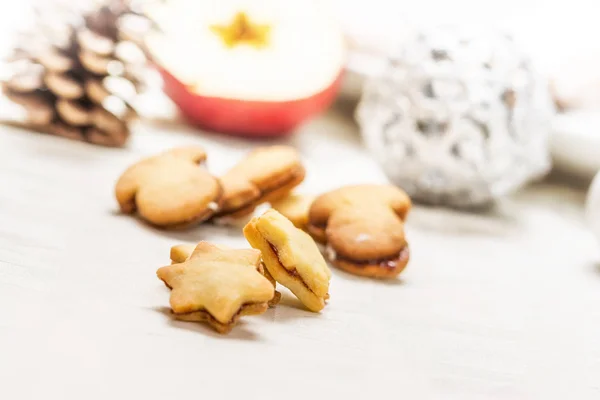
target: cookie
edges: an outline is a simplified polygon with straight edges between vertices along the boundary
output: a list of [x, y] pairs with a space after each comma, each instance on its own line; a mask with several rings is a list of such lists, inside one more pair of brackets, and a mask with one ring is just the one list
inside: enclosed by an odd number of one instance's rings
[[291, 221], [299, 229], [305, 230], [308, 223], [308, 215], [310, 207], [315, 197], [314, 196], [297, 194], [291, 194], [283, 198], [271, 202], [272, 208], [276, 210]]
[[244, 228], [244, 234], [251, 246], [261, 251], [264, 264], [266, 268], [278, 283], [288, 288], [310, 311], [317, 312], [323, 309], [329, 296], [328, 292], [331, 273], [315, 242], [308, 234], [297, 228], [286, 218], [274, 209], [270, 209], [261, 216], [253, 218]]
[[288, 146], [271, 146], [258, 148], [249, 153], [244, 159], [220, 178], [223, 189], [223, 202], [217, 218], [240, 218], [251, 214], [258, 205], [284, 197], [295, 187], [303, 181], [305, 176], [305, 170], [295, 149]]
[[409, 258], [409, 249], [404, 232], [404, 221], [411, 206], [411, 201], [407, 194], [397, 187], [388, 185], [355, 185], [343, 187], [320, 196], [313, 201], [309, 211], [308, 231], [315, 240], [327, 245], [326, 254], [330, 262], [335, 266], [355, 275], [382, 278], [391, 278], [397, 276], [407, 265]]
[[170, 258], [172, 264], [182, 263], [186, 261], [190, 257], [194, 250], [196, 246], [191, 244], [182, 244], [171, 247], [170, 252]]
[[158, 269], [157, 275], [171, 290], [170, 303], [174, 318], [186, 321], [206, 322], [220, 333], [228, 333], [243, 315], [260, 314], [267, 310], [269, 301], [274, 297], [273, 285], [260, 273], [261, 263], [260, 252], [254, 249], [231, 249], [205, 242], [200, 242], [185, 262], [172, 264]]
[[[194, 250], [196, 246], [189, 244], [182, 244], [171, 247], [170, 256], [172, 264], [181, 263], [186, 261], [190, 257]], [[261, 262], [260, 268], [258, 269], [260, 273], [264, 275], [272, 284], [275, 289], [276, 286], [276, 282], [267, 269], [265, 268], [263, 263]], [[281, 297], [281, 293], [276, 290], [274, 296], [269, 302], [269, 306], [272, 307], [279, 303]], [[230, 249], [228, 247], [222, 246], [218, 247], [224, 250]]]
[[218, 180], [214, 177], [204, 168], [199, 166], [206, 158], [206, 152], [201, 147], [183, 147], [173, 149], [158, 155], [144, 159], [130, 167], [123, 173], [116, 184], [115, 193], [122, 212], [131, 214], [137, 211], [138, 215], [149, 223], [158, 227], [173, 229], [180, 228], [204, 221], [211, 217], [219, 207], [222, 195], [222, 188]]

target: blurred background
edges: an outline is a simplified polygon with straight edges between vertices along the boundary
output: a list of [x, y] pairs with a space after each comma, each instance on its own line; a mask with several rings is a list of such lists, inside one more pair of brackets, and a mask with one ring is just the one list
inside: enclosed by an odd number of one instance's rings
[[[312, 396], [326, 385], [352, 394], [402, 390], [409, 398], [512, 399], [598, 399], [600, 312], [598, 244], [600, 237], [600, 177], [593, 180], [600, 168], [600, 31], [597, 0], [408, 0], [0, 0], [0, 182], [7, 182], [0, 201], [0, 261], [10, 264], [0, 272], [1, 294], [18, 306], [0, 314], [8, 390], [47, 395], [60, 389], [62, 398], [114, 395], [111, 380], [140, 397], [153, 398], [197, 388], [171, 383], [197, 379], [199, 369], [187, 368], [190, 353], [219, 361], [208, 365], [202, 386], [212, 384], [220, 394], [241, 354], [249, 361], [244, 370], [261, 372], [283, 359], [289, 362], [282, 379], [273, 380], [275, 391], [302, 375]], [[112, 188], [115, 180], [129, 164], [174, 146], [197, 144], [208, 150], [210, 172], [220, 177], [254, 146], [287, 144], [297, 149], [308, 172], [299, 193], [318, 194], [352, 183], [394, 183], [408, 192], [415, 204], [406, 225], [412, 265], [397, 283], [384, 284], [335, 273], [335, 295], [324, 319], [304, 316], [302, 310], [281, 307], [265, 327], [282, 339], [272, 343], [259, 335], [246, 342], [206, 342], [195, 331], [164, 323], [168, 318], [151, 305], [166, 305], [163, 293], [152, 299], [153, 268], [164, 261], [170, 245], [204, 239], [246, 247], [240, 231], [207, 225], [185, 232], [163, 232], [118, 216]], [[345, 385], [331, 385], [340, 376]], [[369, 392], [354, 391], [357, 384]]]
[[[579, 0], [544, 2], [539, 0], [481, 1], [462, 0], [450, 2], [431, 0], [416, 2], [393, 2], [384, 0], [354, 1], [329, 0], [318, 2], [318, 13], [327, 14], [327, 19], [320, 17], [304, 25], [305, 29], [316, 25], [312, 35], [306, 36], [305, 44], [300, 45], [300, 40], [292, 46], [298, 46], [298, 52], [310, 51], [310, 40], [314, 40], [314, 68], [303, 75], [323, 74], [323, 80], [327, 79], [327, 68], [334, 70], [322, 54], [335, 54], [335, 33], [323, 26], [338, 26], [344, 41], [343, 70], [340, 87], [311, 106], [311, 111], [298, 112], [295, 121], [281, 121], [268, 127], [272, 132], [285, 130], [293, 131], [297, 124], [306, 121], [329, 107], [333, 96], [356, 105], [363, 99], [363, 117], [357, 117], [353, 108], [347, 113], [350, 119], [357, 119], [366, 146], [373, 152], [381, 151], [384, 136], [389, 139], [383, 129], [382, 110], [394, 114], [389, 105], [405, 97], [412, 104], [402, 112], [412, 113], [431, 112], [437, 115], [446, 113], [452, 118], [463, 118], [457, 108], [466, 107], [460, 100], [441, 96], [437, 105], [423, 103], [406, 94], [411, 90], [396, 81], [398, 93], [386, 94], [388, 106], [374, 105], [363, 89], [366, 81], [372, 80], [389, 86], [390, 79], [396, 79], [398, 71], [407, 66], [407, 82], [416, 80], [415, 75], [450, 76], [460, 85], [471, 87], [465, 97], [473, 101], [473, 94], [485, 85], [511, 86], [516, 78], [506, 77], [514, 72], [505, 66], [483, 78], [469, 78], [477, 75], [467, 71], [472, 60], [481, 56], [481, 50], [504, 55], [506, 63], [526, 61], [531, 63], [527, 70], [528, 77], [520, 79], [539, 86], [547, 85], [550, 99], [557, 111], [540, 122], [548, 124], [538, 136], [537, 145], [525, 144], [531, 136], [523, 132], [525, 139], [511, 142], [522, 150], [506, 150], [511, 139], [502, 145], [496, 144], [485, 150], [479, 139], [469, 139], [465, 145], [454, 143], [455, 147], [478, 148], [475, 152], [493, 151], [497, 153], [520, 151], [514, 160], [538, 159], [534, 166], [524, 166], [521, 172], [502, 171], [501, 163], [510, 163], [506, 157], [502, 162], [490, 162], [486, 171], [480, 156], [471, 153], [470, 163], [479, 163], [476, 172], [457, 169], [448, 179], [470, 181], [458, 185], [457, 191], [476, 185], [483, 186], [488, 193], [480, 196], [481, 200], [466, 200], [475, 203], [498, 196], [547, 173], [544, 156], [551, 157], [553, 167], [575, 178], [591, 179], [600, 167], [600, 140], [597, 132], [600, 127], [600, 116], [596, 109], [600, 107], [600, 43], [597, 39], [600, 29], [595, 20], [597, 6], [594, 1]], [[178, 17], [177, 12], [194, 4], [205, 4], [194, 6], [201, 15], [217, 15], [224, 27], [226, 18], [234, 19], [236, 8], [247, 8], [244, 1], [207, 2], [192, 2], [150, 0], [146, 1], [104, 1], [105, 6], [110, 3], [132, 8], [155, 24], [161, 25], [162, 39], [151, 27], [149, 31], [138, 31], [136, 41], [152, 65], [162, 67], [161, 76], [155, 74], [145, 87], [146, 94], [143, 104], [158, 112], [165, 112], [164, 96], [159, 80], [175, 78], [164, 92], [172, 99], [181, 96], [173, 93], [190, 86], [190, 75], [194, 74], [194, 68], [204, 74], [219, 70], [224, 77], [233, 70], [260, 71], [261, 61], [246, 55], [235, 58], [235, 63], [224, 61], [218, 57], [205, 57], [201, 39], [189, 46], [176, 35], [184, 36], [185, 27], [195, 30], [197, 25], [210, 24], [209, 18], [196, 17], [197, 24], [193, 17], [173, 23]], [[2, 1], [0, 16], [0, 54], [6, 58], [14, 55], [15, 49], [23, 48], [23, 37], [16, 34], [27, 29], [47, 37], [32, 11], [32, 7], [68, 9], [70, 13], [87, 12], [76, 10], [103, 6], [102, 2], [25, 0], [17, 2]], [[434, 71], [418, 56], [411, 58], [402, 52], [415, 45], [414, 32], [423, 32], [435, 42], [441, 37], [455, 37], [458, 44], [460, 34], [432, 33], [428, 30], [441, 25], [455, 27], [479, 29], [482, 35], [470, 34], [474, 44], [451, 61], [452, 65]], [[397, 159], [402, 158], [416, 146], [414, 140], [407, 142], [409, 136], [419, 134], [398, 126], [395, 140], [403, 148], [387, 154], [384, 169], [392, 178], [406, 186], [426, 175], [427, 185], [439, 175], [438, 170], [455, 168], [428, 163], [426, 154], [450, 151], [451, 145], [440, 151], [439, 139], [430, 138], [426, 149], [417, 149], [419, 161], [410, 176], [395, 176], [394, 172], [404, 164]], [[224, 126], [215, 113], [219, 106], [204, 103], [198, 107], [206, 111], [189, 110], [189, 101], [174, 101], [180, 110], [193, 124], [209, 130], [239, 131], [235, 123], [231, 126]], [[240, 97], [269, 98], [269, 94], [260, 93], [262, 81], [270, 73], [255, 74], [249, 72], [238, 79], [240, 88], [232, 89]], [[516, 125], [531, 124], [542, 126], [526, 119], [518, 120], [520, 113], [530, 113], [544, 107], [535, 102], [529, 104], [517, 98], [516, 119], [503, 128], [492, 129], [492, 137], [501, 137], [503, 131], [508, 132]], [[274, 7], [279, 16], [286, 15], [284, 9], [306, 10], [315, 7], [308, 4], [299, 6], [297, 2], [272, 3], [260, 1], [251, 7], [266, 9]], [[219, 97], [225, 89], [215, 80], [206, 79], [215, 83], [205, 84], [205, 97]], [[249, 131], [236, 133], [265, 134], [264, 127], [248, 120], [249, 115], [243, 116]], [[283, 82], [299, 82], [299, 71], [293, 71], [286, 75], [270, 74], [273, 80], [279, 79]], [[68, 24], [67, 18], [48, 12], [45, 16], [54, 27]], [[507, 32], [519, 46], [514, 49], [503, 46], [496, 39]], [[512, 108], [498, 105], [498, 109], [490, 111], [489, 119], [500, 118], [503, 113], [513, 115]], [[14, 64], [4, 63], [2, 71], [5, 82], [16, 74]], [[38, 39], [26, 39], [30, 46], [26, 51], [27, 57], [37, 63], [33, 44]], [[423, 195], [424, 200], [431, 200], [438, 203], [454, 203], [450, 200], [440, 199], [440, 195]], [[15, 117], [16, 113], [3, 102], [3, 119]], [[78, 133], [61, 126], [60, 136], [77, 137]], [[457, 136], [465, 136], [468, 129], [456, 124]], [[401, 63], [394, 73], [389, 67], [391, 58]], [[498, 176], [503, 174], [515, 177], [498, 184]], [[45, 127], [38, 123], [34, 130], [46, 131], [59, 129]], [[369, 92], [371, 96], [380, 95], [373, 83]], [[311, 61], [303, 56], [303, 67], [311, 68]], [[220, 61], [211, 63], [197, 61], [203, 57]], [[523, 89], [526, 97], [535, 89]], [[212, 44], [207, 38], [206, 49], [210, 51]], [[307, 94], [300, 91], [294, 95], [301, 98]], [[297, 27], [292, 23], [287, 29], [291, 32]], [[523, 127], [515, 129], [527, 132], [532, 129]], [[99, 141], [107, 142], [103, 136], [96, 135]], [[229, 115], [240, 113], [229, 108]], [[32, 129], [31, 118], [25, 124]], [[225, 64], [231, 66], [231, 70], [223, 69]], [[252, 11], [247, 11], [252, 24]], [[169, 23], [164, 15], [172, 15]], [[490, 92], [481, 96], [496, 96]], [[45, 73], [51, 70], [44, 66]], [[307, 10], [306, 18], [311, 18]], [[299, 64], [292, 61], [289, 65]], [[316, 86], [325, 84], [316, 82]], [[319, 37], [324, 38], [319, 44]]]

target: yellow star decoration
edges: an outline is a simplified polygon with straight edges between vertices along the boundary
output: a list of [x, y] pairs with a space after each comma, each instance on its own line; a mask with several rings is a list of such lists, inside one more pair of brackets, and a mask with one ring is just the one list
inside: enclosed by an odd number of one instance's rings
[[262, 48], [267, 46], [271, 29], [270, 25], [253, 23], [244, 12], [238, 12], [233, 19], [228, 25], [214, 25], [210, 26], [211, 31], [219, 36], [228, 47], [232, 48], [238, 45], [246, 44], [258, 48]]
[[268, 307], [268, 301], [274, 297], [274, 286], [261, 273], [261, 256], [259, 251], [252, 249], [230, 249], [201, 241], [196, 247], [190, 257], [185, 261], [160, 268], [156, 275], [172, 290], [170, 300], [172, 310], [176, 318], [188, 321], [206, 321], [219, 332], [226, 333], [235, 325], [240, 316], [263, 313]]

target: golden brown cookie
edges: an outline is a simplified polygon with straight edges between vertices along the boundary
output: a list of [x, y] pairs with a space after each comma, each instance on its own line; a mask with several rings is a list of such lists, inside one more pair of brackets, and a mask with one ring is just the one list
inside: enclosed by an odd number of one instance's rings
[[315, 197], [314, 196], [298, 194], [291, 194], [275, 201], [271, 201], [272, 208], [276, 210], [291, 221], [299, 229], [305, 230], [308, 223], [308, 216], [310, 207]]
[[192, 254], [196, 246], [191, 244], [182, 244], [171, 247], [170, 251], [170, 255], [171, 263], [174, 264], [185, 262]]
[[407, 194], [397, 187], [388, 185], [355, 185], [341, 188], [322, 195], [315, 199], [310, 208], [307, 230], [316, 240], [326, 245], [326, 255], [333, 265], [348, 272], [362, 276], [385, 278], [396, 277], [405, 267], [409, 258], [409, 252], [404, 233], [404, 220], [411, 206], [411, 201]]
[[186, 261], [160, 268], [156, 275], [172, 290], [170, 300], [173, 315], [179, 320], [206, 322], [221, 334], [229, 332], [241, 316], [263, 313], [268, 307], [268, 302], [273, 298], [274, 292], [273, 285], [260, 272], [260, 252], [253, 249], [234, 250], [206, 242], [200, 242]]
[[275, 200], [285, 196], [295, 187], [303, 181], [305, 174], [305, 170], [295, 149], [288, 146], [272, 146], [258, 148], [249, 153], [249, 155], [220, 178], [223, 189], [223, 203], [217, 217], [239, 218], [251, 214], [259, 204]]
[[292, 291], [309, 310], [317, 312], [323, 309], [329, 296], [328, 292], [331, 273], [316, 244], [308, 234], [297, 228], [286, 218], [275, 210], [271, 208], [261, 216], [252, 219], [250, 223], [244, 228], [244, 234], [251, 246], [261, 251], [264, 264], [275, 280]]
[[[172, 247], [170, 253], [170, 257], [173, 264], [185, 262], [189, 258], [193, 252], [196, 246], [189, 244], [180, 244]], [[263, 263], [261, 261], [258, 271], [262, 274], [271, 282], [274, 288], [276, 287], [276, 282], [267, 269], [265, 268]], [[281, 293], [276, 290], [274, 296], [269, 302], [269, 306], [272, 307], [279, 303], [281, 297]], [[218, 247], [223, 250], [232, 250], [225, 246], [219, 245]]]
[[142, 218], [155, 226], [174, 229], [184, 227], [201, 222], [211, 217], [218, 209], [222, 195], [222, 188], [218, 180], [214, 177], [204, 168], [199, 166], [206, 158], [206, 152], [201, 147], [185, 147], [173, 149], [155, 156], [144, 159], [128, 168], [118, 180], [115, 190], [116, 197], [122, 211], [129, 214], [137, 212]]

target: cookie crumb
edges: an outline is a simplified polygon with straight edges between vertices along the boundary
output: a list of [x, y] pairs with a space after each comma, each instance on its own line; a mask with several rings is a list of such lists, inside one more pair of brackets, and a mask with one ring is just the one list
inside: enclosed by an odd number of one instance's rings
[[359, 243], [362, 242], [369, 240], [371, 238], [370, 235], [363, 233], [361, 233], [356, 237], [355, 242]]
[[327, 258], [331, 261], [335, 261], [337, 258], [337, 254], [335, 250], [329, 245], [327, 245], [325, 249], [325, 251]]

